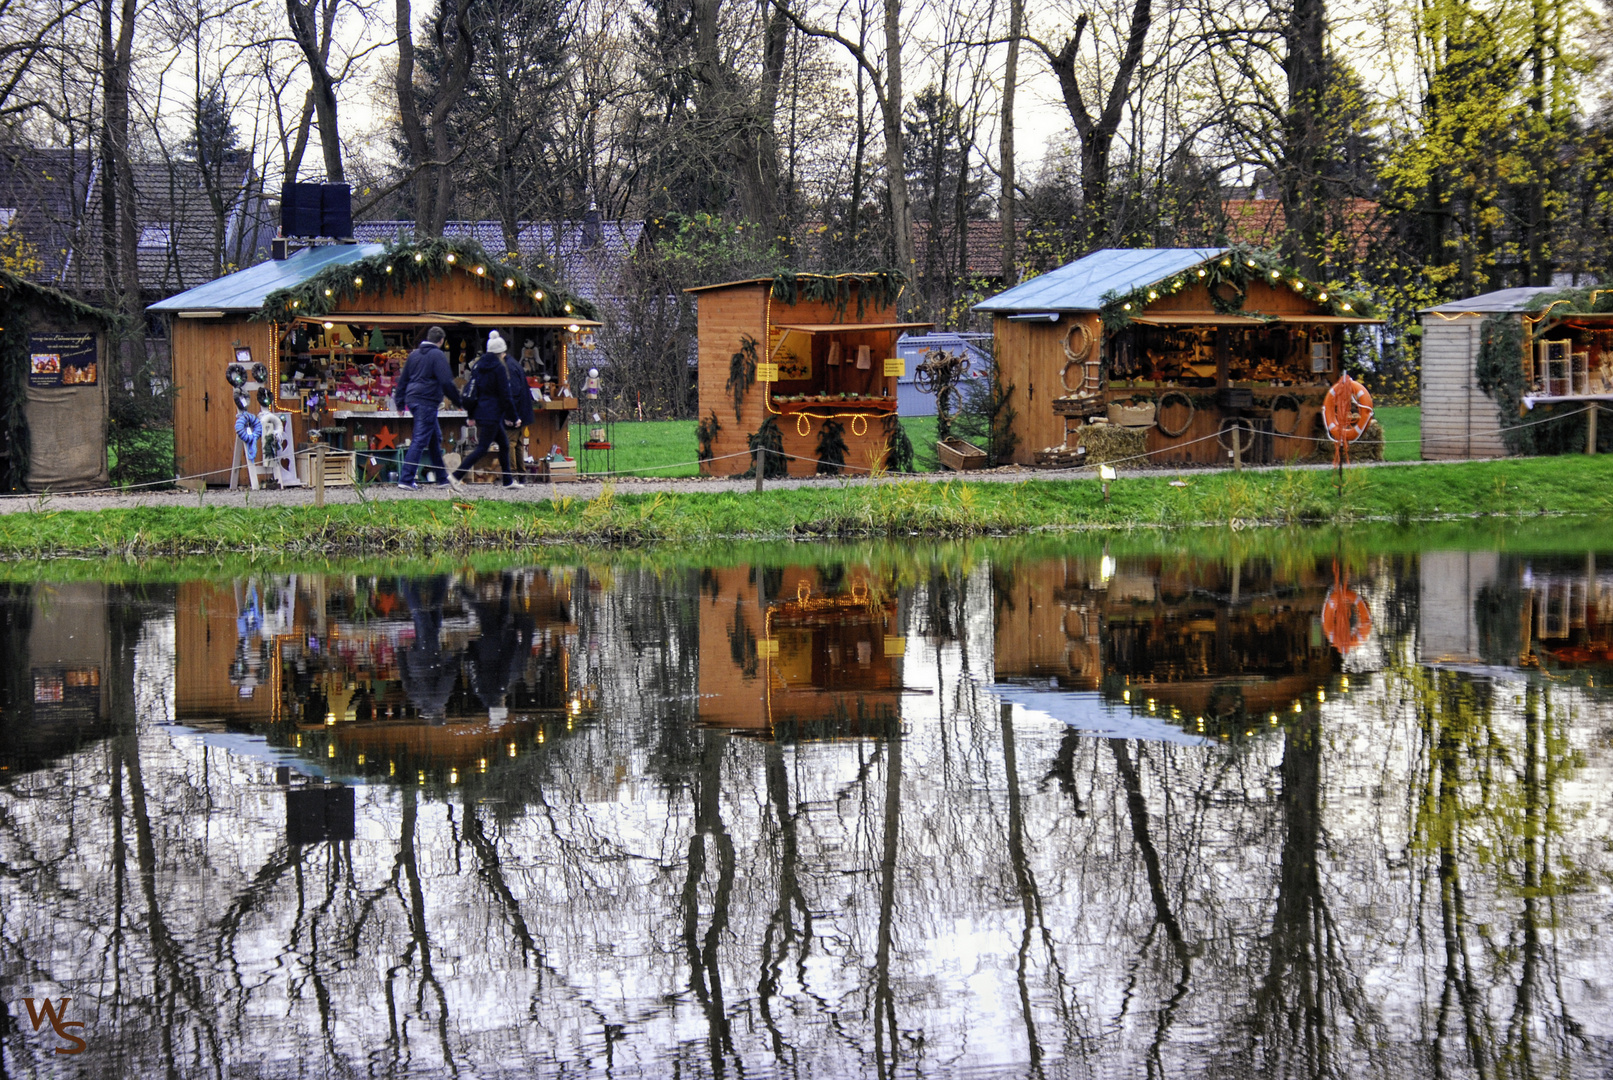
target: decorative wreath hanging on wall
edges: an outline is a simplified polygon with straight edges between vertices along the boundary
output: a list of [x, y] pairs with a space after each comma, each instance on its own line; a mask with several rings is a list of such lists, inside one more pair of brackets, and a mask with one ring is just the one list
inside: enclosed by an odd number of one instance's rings
[[[1061, 382], [1068, 393], [1074, 394], [1089, 389], [1085, 363], [1092, 350], [1094, 336], [1082, 320], [1077, 320], [1072, 322], [1062, 341], [1062, 348], [1067, 360], [1061, 372]], [[1071, 386], [1068, 380], [1068, 372], [1071, 367], [1080, 367], [1082, 374], [1078, 386]], [[1079, 331], [1080, 341], [1078, 345], [1073, 344], [1073, 339]]]
[[[1157, 406], [1156, 425], [1162, 434], [1169, 438], [1178, 438], [1188, 430], [1196, 416], [1196, 405], [1191, 397], [1179, 390], [1169, 390], [1159, 398]], [[1187, 417], [1179, 427], [1173, 429], [1167, 426], [1163, 418], [1165, 407], [1178, 398], [1188, 409]]]

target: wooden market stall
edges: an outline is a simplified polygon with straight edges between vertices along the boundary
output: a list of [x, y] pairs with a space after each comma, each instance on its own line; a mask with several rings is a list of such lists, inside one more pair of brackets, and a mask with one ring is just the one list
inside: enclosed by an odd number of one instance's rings
[[1225, 462], [1235, 442], [1247, 462], [1287, 461], [1311, 456], [1322, 445], [1321, 402], [1340, 372], [1345, 330], [1380, 324], [1359, 297], [1338, 293], [1283, 268], [1268, 254], [1235, 248], [1101, 250], [978, 304], [975, 309], [993, 315], [998, 375], [1014, 440], [1013, 462], [1057, 466], [1081, 463], [1082, 429], [1093, 424], [1116, 425], [1141, 433], [1135, 444], [1154, 462]]
[[[197, 730], [250, 731], [321, 771], [364, 777], [448, 780], [566, 731], [595, 711], [593, 697], [569, 682], [578, 626], [572, 621], [570, 576], [532, 568], [480, 581], [400, 581], [387, 577], [312, 575], [180, 584], [175, 605], [175, 720]], [[422, 642], [422, 629], [435, 636]]]
[[1097, 694], [1103, 701], [1173, 725], [1193, 736], [1233, 735], [1313, 704], [1342, 668], [1339, 653], [1318, 629], [1332, 580], [1315, 564], [1294, 571], [1262, 562], [1239, 567], [1153, 558], [1116, 561], [1106, 557], [1056, 559], [1022, 568], [997, 597], [994, 636], [995, 680], [1001, 684]]
[[703, 724], [735, 732], [784, 739], [888, 736], [899, 730], [904, 646], [896, 582], [865, 567], [784, 566], [770, 567], [743, 565], [709, 571], [714, 588], [702, 589], [699, 620], [700, 719]]
[[107, 443], [109, 416], [108, 331], [116, 316], [6, 271], [0, 271], [0, 491], [75, 491], [106, 486], [109, 482]]
[[[353, 469], [379, 480], [395, 469], [413, 423], [389, 398], [405, 358], [433, 324], [448, 333], [445, 345], [462, 385], [465, 367], [479, 356], [491, 330], [499, 330], [526, 372], [537, 418], [522, 434], [529, 467], [542, 473], [550, 453], [568, 454], [568, 419], [580, 381], [570, 369], [573, 351], [593, 349], [592, 307], [514, 268], [494, 261], [472, 240], [453, 238], [393, 244], [335, 244], [310, 248], [243, 270], [150, 306], [169, 320], [175, 393], [176, 472], [198, 484], [225, 484], [231, 481], [237, 452], [235, 388], [225, 378], [231, 362], [243, 363], [258, 376], [244, 386], [253, 414], [270, 409], [289, 417], [300, 452], [323, 440], [338, 454], [334, 476]], [[441, 414], [446, 449], [466, 441], [465, 413], [447, 408]]]
[[698, 299], [698, 397], [701, 470], [704, 475], [735, 475], [751, 469], [751, 440], [758, 438], [782, 447], [791, 477], [835, 470], [819, 462], [837, 460], [849, 472], [886, 466], [890, 438], [897, 433], [898, 379], [904, 372], [895, 342], [905, 331], [930, 329], [933, 324], [896, 322], [895, 307], [903, 283], [899, 274], [875, 273], [826, 276], [803, 274], [737, 281], [689, 289]]
[[1582, 449], [1592, 453], [1613, 447], [1613, 426], [1598, 414], [1613, 404], [1613, 307], [1605, 290], [1548, 291], [1536, 286], [1499, 290], [1422, 310], [1421, 414], [1422, 456], [1429, 459], [1493, 458], [1512, 453], [1548, 453]]

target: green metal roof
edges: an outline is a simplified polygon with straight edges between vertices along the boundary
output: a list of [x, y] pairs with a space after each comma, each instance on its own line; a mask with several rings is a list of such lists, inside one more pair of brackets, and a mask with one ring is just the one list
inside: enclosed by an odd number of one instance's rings
[[261, 308], [268, 295], [280, 289], [296, 286], [330, 266], [353, 263], [386, 250], [379, 244], [335, 244], [304, 249], [283, 260], [271, 260], [225, 276], [151, 305], [148, 311], [168, 313], [195, 311], [254, 312]]
[[1224, 254], [1225, 248], [1186, 248], [1182, 249], [1103, 249], [1025, 282], [974, 306], [974, 310], [1005, 314], [1044, 312], [1099, 311], [1109, 296], [1123, 296], [1140, 287], [1153, 284]]

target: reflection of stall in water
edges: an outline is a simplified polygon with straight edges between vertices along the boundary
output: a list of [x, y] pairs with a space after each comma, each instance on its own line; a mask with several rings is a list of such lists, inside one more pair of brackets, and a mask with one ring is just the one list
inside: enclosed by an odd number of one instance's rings
[[189, 582], [182, 586], [176, 610], [176, 719], [190, 726], [256, 730], [296, 753], [326, 775], [447, 781], [486, 771], [492, 758], [510, 756], [572, 725], [591, 703], [568, 684], [568, 660], [575, 643], [568, 579], [542, 569], [478, 577], [403, 579], [322, 575], [230, 583]]
[[13, 583], [0, 584], [0, 778], [38, 768], [110, 733], [108, 695], [112, 672], [108, 625], [112, 610], [107, 586], [99, 581], [42, 586]]
[[1148, 559], [1116, 561], [1107, 556], [1024, 564], [997, 585], [994, 666], [998, 683], [1095, 693], [1104, 701], [1165, 720], [1187, 731], [1230, 737], [1282, 722], [1282, 717], [1314, 705], [1340, 669], [1339, 655], [1322, 634], [1321, 614], [1332, 582], [1318, 567], [1287, 576], [1267, 562], [1233, 566], [1205, 561]]
[[740, 566], [708, 570], [702, 585], [700, 615], [700, 721], [709, 726], [784, 739], [883, 736], [899, 730], [905, 639], [900, 636], [899, 603], [894, 583], [864, 567], [818, 566], [761, 567]]
[[1579, 674], [1592, 684], [1600, 671], [1613, 666], [1613, 559], [1593, 553], [1577, 556], [1515, 556], [1497, 552], [1426, 552], [1422, 554], [1419, 641], [1420, 660], [1428, 664], [1460, 667], [1537, 668]]

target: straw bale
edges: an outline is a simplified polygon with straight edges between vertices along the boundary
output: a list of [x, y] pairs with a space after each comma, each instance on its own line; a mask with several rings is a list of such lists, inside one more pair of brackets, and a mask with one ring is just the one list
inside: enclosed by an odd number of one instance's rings
[[[1100, 464], [1128, 458], [1136, 458], [1146, 451], [1146, 428], [1128, 428], [1110, 424], [1082, 426], [1077, 444], [1086, 449], [1084, 461], [1088, 464]], [[1132, 464], [1142, 464], [1141, 459]]]

